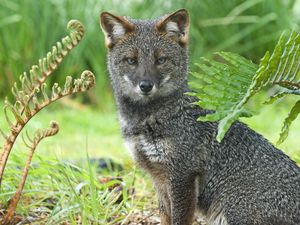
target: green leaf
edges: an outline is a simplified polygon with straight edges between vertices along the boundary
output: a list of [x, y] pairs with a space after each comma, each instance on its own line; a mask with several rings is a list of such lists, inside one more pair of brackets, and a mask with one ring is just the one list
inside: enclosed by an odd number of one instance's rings
[[190, 87], [197, 93], [193, 94], [200, 100], [196, 104], [206, 109], [215, 110], [213, 114], [206, 115], [198, 118], [198, 121], [215, 121], [220, 120], [219, 129], [217, 138], [219, 142], [224, 136], [226, 132], [234, 121], [240, 117], [252, 114], [246, 109], [241, 107], [240, 102], [243, 102], [252, 80], [252, 76], [254, 75], [257, 68], [255, 64], [241, 56], [233, 53], [225, 52], [221, 52], [217, 55], [222, 58], [224, 62], [219, 62], [202, 58], [202, 63], [196, 65], [201, 71], [193, 72], [192, 74], [196, 81], [190, 81]]
[[289, 128], [291, 124], [297, 117], [300, 112], [300, 100], [298, 100], [292, 108], [290, 112], [286, 118], [285, 118], [283, 127], [282, 127], [279, 139], [277, 142], [277, 145], [281, 144], [287, 137], [289, 132]]
[[286, 35], [283, 33], [280, 38], [271, 56], [270, 56], [268, 51], [262, 59], [253, 81], [256, 81], [256, 85], [251, 90], [259, 90], [265, 86], [278, 85], [292, 90], [300, 88], [299, 76], [300, 62], [300, 54], [299, 50], [300, 46], [300, 38], [298, 33], [291, 32], [289, 36], [288, 40], [286, 40]]

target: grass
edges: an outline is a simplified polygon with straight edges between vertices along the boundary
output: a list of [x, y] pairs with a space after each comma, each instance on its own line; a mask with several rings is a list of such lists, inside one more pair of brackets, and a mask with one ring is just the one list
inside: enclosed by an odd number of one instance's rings
[[[86, 224], [117, 224], [121, 221], [125, 222], [136, 211], [141, 212], [146, 209], [153, 210], [154, 191], [148, 177], [134, 166], [128, 152], [123, 146], [115, 111], [96, 111], [80, 105], [80, 109], [75, 110], [73, 106], [69, 106], [63, 101], [40, 112], [33, 120], [28, 123], [27, 129], [30, 133], [34, 130], [41, 128], [47, 125], [49, 121], [54, 119], [59, 122], [61, 128], [59, 133], [55, 137], [46, 139], [40, 144], [34, 157], [17, 212], [23, 218], [30, 218], [39, 224], [62, 224], [66, 222], [73, 224], [79, 223]], [[0, 193], [0, 209], [3, 208], [15, 191], [21, 175], [21, 171], [27, 151], [20, 139], [16, 144], [8, 163]], [[111, 158], [116, 162], [121, 164], [123, 168], [121, 172], [110, 170], [100, 170], [90, 159]], [[114, 179], [101, 183], [102, 178], [110, 178]], [[3, 129], [5, 122], [1, 120], [0, 124]], [[114, 178], [120, 177], [122, 181]], [[4, 118], [2, 114], [0, 118]]]
[[[49, 157], [42, 156], [37, 154], [29, 174], [23, 193], [22, 198], [18, 206], [18, 214], [37, 224], [61, 224], [65, 223], [72, 224], [117, 224], [125, 219], [133, 210], [139, 208], [141, 211], [146, 205], [140, 203], [145, 201], [144, 195], [153, 196], [147, 192], [140, 193], [142, 189], [151, 190], [146, 182], [140, 182], [142, 175], [135, 172], [135, 170], [129, 171], [128, 170], [118, 173], [110, 171], [101, 173], [101, 176], [112, 175], [122, 177], [122, 182], [115, 179], [105, 183], [99, 182], [100, 175], [95, 172], [95, 168], [87, 161], [86, 166], [77, 166], [68, 162], [59, 160]], [[8, 200], [20, 178], [20, 166], [24, 158], [24, 154], [14, 154], [11, 157], [9, 166], [5, 174], [3, 186], [0, 195], [3, 204]], [[139, 188], [136, 195], [130, 194], [134, 188]]]

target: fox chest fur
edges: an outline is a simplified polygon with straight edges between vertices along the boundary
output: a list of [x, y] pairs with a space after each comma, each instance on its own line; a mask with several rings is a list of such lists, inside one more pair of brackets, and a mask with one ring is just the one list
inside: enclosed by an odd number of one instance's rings
[[127, 148], [130, 152], [135, 160], [141, 164], [144, 160], [154, 163], [156, 162], [163, 163], [165, 158], [169, 151], [171, 151], [170, 143], [165, 139], [161, 138], [153, 139], [143, 134], [139, 135], [138, 135], [125, 138], [125, 144]]
[[127, 119], [123, 117], [120, 117], [121, 125], [124, 136], [125, 141], [125, 145], [131, 154], [134, 160], [140, 164], [144, 169], [148, 169], [149, 165], [153, 163], [164, 164], [171, 155], [174, 148], [172, 141], [166, 134], [162, 125], [158, 125], [153, 119], [151, 122], [151, 118], [145, 121], [137, 127], [130, 126], [130, 121], [126, 121]]

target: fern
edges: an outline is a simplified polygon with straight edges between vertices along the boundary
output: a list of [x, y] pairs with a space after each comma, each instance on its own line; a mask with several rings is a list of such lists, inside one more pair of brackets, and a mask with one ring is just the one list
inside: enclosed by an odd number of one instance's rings
[[44, 138], [52, 136], [58, 133], [59, 129], [59, 126], [57, 122], [51, 120], [49, 128], [42, 130], [36, 132], [34, 137], [33, 140], [27, 135], [28, 140], [30, 140], [30, 144], [29, 144], [23, 139], [24, 142], [29, 149], [30, 149], [27, 160], [23, 169], [22, 174], [22, 178], [19, 183], [17, 190], [15, 194], [11, 200], [7, 210], [7, 214], [6, 214], [4, 219], [4, 223], [6, 223], [12, 219], [13, 218], [16, 207], [21, 195], [26, 180], [30, 165], [34, 152], [38, 145]]
[[[299, 76], [300, 64], [300, 37], [299, 33], [291, 32], [288, 38], [283, 32], [272, 54], [266, 52], [259, 65], [255, 64], [241, 56], [231, 53], [225, 52], [217, 53], [225, 62], [219, 62], [212, 60], [202, 59], [202, 63], [198, 65], [200, 72], [195, 72], [191, 74], [197, 79], [190, 83], [191, 88], [196, 92], [190, 93], [200, 99], [195, 104], [208, 109], [214, 110], [214, 112], [198, 119], [202, 121], [215, 121], [220, 120], [218, 127], [217, 141], [221, 141], [228, 130], [234, 121], [241, 117], [252, 116], [253, 114], [246, 104], [250, 98], [265, 87], [269, 88], [276, 85], [281, 87], [281, 90], [273, 95], [266, 103], [272, 103], [276, 100], [289, 94], [300, 95], [300, 80]], [[300, 103], [297, 102], [285, 120], [278, 142], [278, 144], [282, 143], [287, 137], [290, 125], [296, 118], [300, 111]]]
[[247, 98], [248, 88], [251, 83], [253, 74], [256, 72], [257, 66], [244, 58], [233, 53], [220, 52], [218, 55], [228, 62], [227, 64], [205, 59], [203, 59], [203, 64], [197, 64], [198, 68], [203, 72], [201, 73], [195, 72], [191, 74], [197, 79], [195, 81], [188, 83], [195, 92], [190, 94], [199, 98], [199, 101], [195, 103], [201, 107], [215, 111], [215, 113], [202, 116], [197, 119], [200, 121], [216, 121], [220, 120], [219, 127], [219, 132], [217, 136], [218, 140], [222, 139], [225, 133], [233, 122], [240, 117], [248, 117], [252, 115], [252, 113], [249, 109], [242, 107]]
[[[0, 187], [4, 171], [9, 155], [16, 140], [19, 135], [28, 122], [38, 113], [44, 108], [56, 101], [66, 96], [81, 92], [84, 92], [95, 86], [95, 77], [91, 71], [84, 71], [80, 78], [73, 80], [72, 76], [67, 76], [63, 89], [56, 82], [52, 87], [50, 94], [45, 81], [57, 68], [64, 58], [80, 41], [85, 33], [82, 25], [79, 21], [71, 20], [68, 24], [69, 35], [65, 37], [53, 47], [51, 52], [48, 52], [46, 57], [39, 60], [38, 65], [33, 65], [28, 75], [25, 71], [20, 77], [20, 85], [15, 84], [12, 89], [12, 93], [14, 97], [14, 102], [10, 102], [7, 98], [4, 104], [4, 115], [9, 127], [10, 133], [6, 134], [0, 128], [0, 132], [4, 138], [4, 142], [0, 158]], [[22, 136], [24, 143], [29, 149], [28, 158], [24, 167], [22, 177], [17, 190], [10, 202], [2, 224], [9, 224], [14, 216], [15, 210], [25, 183], [26, 178], [33, 154], [40, 141], [47, 137], [55, 135], [59, 130], [59, 126], [57, 122], [51, 122], [50, 127], [42, 130], [37, 130], [32, 139], [28, 133]], [[13, 116], [14, 121], [11, 121], [9, 114]]]

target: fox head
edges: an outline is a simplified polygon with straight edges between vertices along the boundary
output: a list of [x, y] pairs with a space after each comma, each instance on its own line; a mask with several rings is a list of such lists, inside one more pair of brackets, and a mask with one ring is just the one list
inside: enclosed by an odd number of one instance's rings
[[113, 87], [116, 94], [127, 98], [133, 101], [146, 103], [154, 99], [170, 95], [180, 90], [182, 91], [186, 84], [187, 77], [188, 57], [187, 53], [189, 18], [188, 13], [184, 8], [169, 15], [153, 20], [135, 20], [130, 18], [113, 15], [107, 12], [100, 13], [100, 25], [105, 35], [106, 45], [108, 48], [108, 67]]

